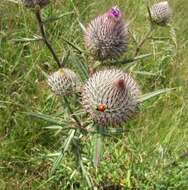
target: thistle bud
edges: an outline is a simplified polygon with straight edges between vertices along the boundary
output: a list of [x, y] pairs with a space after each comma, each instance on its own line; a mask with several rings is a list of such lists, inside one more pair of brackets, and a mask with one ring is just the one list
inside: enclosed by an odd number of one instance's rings
[[82, 95], [82, 102], [83, 106], [87, 112], [91, 115], [92, 119], [97, 123], [102, 126], [107, 126], [109, 125], [114, 126], [119, 125], [125, 122], [130, 118], [134, 116], [138, 107], [139, 103], [138, 101], [138, 97], [141, 93], [136, 83], [132, 77], [128, 74], [120, 70], [116, 69], [109, 69], [101, 71], [94, 73], [91, 78], [89, 78], [83, 88]]
[[51, 88], [52, 91], [57, 95], [65, 95], [76, 92], [77, 88], [79, 85], [79, 79], [75, 73], [72, 70], [68, 69], [64, 69], [62, 68], [55, 72], [50, 76], [48, 78], [48, 84]]
[[49, 4], [50, 2], [50, 0], [22, 0], [23, 4], [28, 8], [35, 8], [36, 5], [37, 7], [37, 5], [41, 7], [41, 8]]
[[102, 15], [97, 17], [89, 23], [86, 29], [84, 39], [85, 37], [85, 44], [86, 48], [88, 48], [92, 57], [96, 60], [101, 60], [117, 58], [119, 56], [127, 50], [128, 42], [128, 27], [124, 21], [122, 17], [121, 11], [115, 6]]
[[164, 2], [160, 2], [155, 4], [149, 9], [152, 21], [157, 24], [160, 25], [164, 26], [165, 25], [170, 21], [171, 15], [171, 10], [167, 1], [162, 1]]

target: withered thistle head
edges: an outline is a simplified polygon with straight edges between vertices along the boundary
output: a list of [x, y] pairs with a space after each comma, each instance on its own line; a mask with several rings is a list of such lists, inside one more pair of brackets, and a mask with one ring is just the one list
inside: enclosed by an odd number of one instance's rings
[[49, 4], [50, 2], [50, 0], [22, 0], [23, 4], [28, 8], [35, 8], [36, 5], [37, 7], [37, 5], [41, 7], [41, 8]]
[[172, 12], [170, 7], [169, 6], [168, 1], [162, 1], [164, 2], [160, 2], [155, 4], [149, 9], [152, 21], [157, 24], [160, 25], [164, 26], [165, 25], [170, 21], [171, 15]]
[[51, 88], [52, 91], [57, 95], [66, 95], [71, 93], [75, 93], [79, 84], [79, 79], [75, 73], [72, 70], [68, 69], [62, 68], [60, 69], [52, 74], [52, 75], [48, 77], [48, 83]]
[[130, 118], [135, 115], [137, 109], [139, 104], [138, 101], [138, 97], [141, 93], [136, 83], [132, 77], [128, 74], [118, 69], [109, 69], [97, 72], [86, 82], [83, 88], [82, 95], [82, 102], [83, 106], [87, 112], [91, 115], [92, 119], [97, 123], [102, 126], [109, 126], [107, 125], [114, 126], [119, 125], [126, 121]]
[[97, 17], [89, 23], [87, 27], [84, 35], [86, 48], [88, 48], [90, 52], [94, 59], [99, 60], [111, 59], [115, 58], [119, 56], [126, 51], [128, 44], [128, 27], [124, 21], [122, 17], [121, 11], [115, 6], [102, 15]]

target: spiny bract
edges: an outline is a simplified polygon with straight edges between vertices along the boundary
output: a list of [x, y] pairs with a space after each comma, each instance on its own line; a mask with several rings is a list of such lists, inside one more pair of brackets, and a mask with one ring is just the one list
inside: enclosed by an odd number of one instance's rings
[[102, 126], [108, 126], [106, 125], [114, 126], [119, 125], [125, 122], [135, 114], [138, 106], [139, 105], [138, 101], [138, 97], [141, 93], [136, 83], [132, 77], [128, 74], [118, 69], [107, 69], [102, 71], [96, 72], [86, 83], [83, 88], [82, 95], [82, 102], [85, 109], [91, 116], [93, 120], [97, 123]]
[[23, 4], [28, 8], [33, 8], [37, 5], [40, 5], [38, 6], [43, 7], [49, 4], [50, 2], [50, 0], [22, 0]]
[[89, 50], [94, 59], [99, 60], [111, 59], [115, 58], [119, 56], [126, 51], [128, 44], [128, 27], [124, 21], [121, 13], [117, 6], [113, 7], [108, 11], [104, 14], [95, 18], [95, 19], [90, 22], [86, 29], [84, 39], [85, 37], [85, 44], [86, 46]]
[[48, 83], [51, 88], [52, 91], [57, 95], [67, 95], [67, 94], [76, 92], [77, 88], [79, 85], [79, 79], [75, 73], [72, 70], [68, 69], [62, 68], [60, 69], [52, 74], [52, 75], [48, 77]]
[[171, 10], [167, 1], [162, 1], [164, 2], [160, 2], [153, 5], [150, 9], [150, 13], [152, 21], [160, 25], [166, 25], [169, 21], [171, 17]]

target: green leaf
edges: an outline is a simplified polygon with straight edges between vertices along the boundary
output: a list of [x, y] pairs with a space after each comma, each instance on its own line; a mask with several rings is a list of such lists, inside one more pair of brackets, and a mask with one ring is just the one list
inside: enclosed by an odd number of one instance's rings
[[149, 99], [164, 93], [166, 93], [170, 92], [176, 88], [166, 88], [168, 89], [163, 89], [159, 90], [149, 93], [142, 95], [138, 98], [139, 103], [140, 102], [143, 102]]
[[85, 31], [86, 33], [86, 29], [85, 26], [81, 23], [79, 19], [78, 18], [78, 22], [80, 26], [84, 33]]
[[[65, 129], [61, 126], [57, 125], [51, 125], [53, 126], [48, 126], [43, 128], [49, 129], [60, 130]], [[66, 127], [66, 129], [67, 129], [67, 128]]]
[[22, 4], [21, 0], [6, 0], [12, 3], [18, 4]]
[[86, 170], [82, 161], [82, 159], [80, 159], [79, 162], [82, 172], [82, 173], [86, 180], [88, 185], [90, 188], [90, 189], [94, 189], [94, 184], [92, 179], [90, 175]]
[[176, 48], [177, 48], [177, 41], [176, 32], [174, 28], [172, 28], [174, 27], [170, 25], [170, 32], [171, 38]]
[[155, 73], [144, 71], [132, 71], [133, 73], [147, 76], [156, 76], [160, 74], [161, 73]]
[[69, 15], [74, 14], [74, 11], [69, 11], [71, 12], [66, 12], [61, 14], [57, 16], [53, 16], [49, 18], [42, 22], [46, 22], [44, 23], [48, 22], [52, 22], [60, 19], [64, 17], [65, 16]]
[[58, 119], [54, 117], [44, 114], [40, 113], [28, 112], [22, 112], [25, 114], [29, 116], [35, 117], [39, 119], [41, 119], [45, 121], [51, 122], [51, 123], [59, 125], [63, 125], [64, 123], [60, 121], [58, 121]]
[[141, 60], [148, 57], [152, 55], [151, 53], [147, 53], [149, 54], [145, 54], [138, 56], [137, 56], [131, 59], [116, 61], [112, 61], [109, 63], [114, 64], [127, 64], [134, 63], [139, 60]]
[[59, 166], [65, 154], [65, 153], [68, 149], [71, 143], [73, 138], [74, 138], [75, 132], [75, 130], [70, 130], [69, 133], [69, 135], [65, 141], [65, 142], [62, 148], [62, 152], [61, 153], [55, 161], [53, 165], [52, 169], [50, 173], [51, 176], [54, 172]]

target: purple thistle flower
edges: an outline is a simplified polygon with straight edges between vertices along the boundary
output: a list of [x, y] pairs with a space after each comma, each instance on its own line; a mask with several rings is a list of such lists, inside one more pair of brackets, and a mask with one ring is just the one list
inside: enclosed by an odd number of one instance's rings
[[96, 72], [86, 83], [83, 88], [82, 95], [82, 102], [83, 106], [87, 112], [91, 115], [92, 119], [97, 123], [102, 126], [106, 126], [110, 125], [114, 126], [119, 125], [126, 121], [130, 118], [134, 116], [137, 110], [139, 104], [138, 101], [138, 97], [141, 93], [136, 83], [132, 77], [128, 74], [120, 70], [116, 69], [108, 69], [102, 71]]
[[119, 11], [118, 7], [114, 6], [116, 7], [112, 7], [108, 12], [108, 15], [112, 17], [119, 18], [120, 18], [120, 9]]
[[95, 18], [95, 19], [90, 22], [86, 29], [84, 39], [85, 37], [85, 44], [86, 46], [89, 50], [94, 59], [99, 60], [111, 59], [116, 58], [122, 54], [127, 50], [128, 42], [128, 26], [125, 24], [120, 11], [117, 6], [113, 7], [104, 14]]

